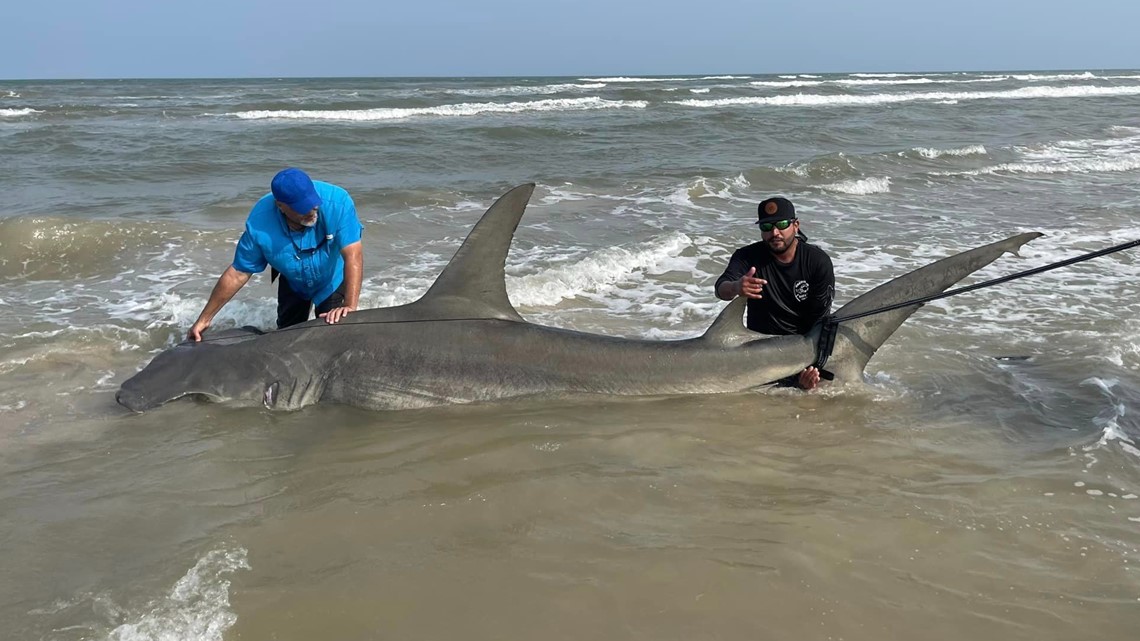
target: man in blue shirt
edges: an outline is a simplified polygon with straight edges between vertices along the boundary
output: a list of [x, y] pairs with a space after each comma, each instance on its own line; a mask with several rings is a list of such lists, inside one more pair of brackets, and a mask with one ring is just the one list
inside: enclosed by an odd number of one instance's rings
[[362, 229], [352, 199], [344, 188], [312, 179], [300, 169], [288, 168], [278, 173], [271, 182], [271, 192], [259, 199], [249, 214], [232, 263], [219, 278], [202, 312], [187, 334], [189, 340], [200, 341], [215, 315], [248, 281], [253, 274], [262, 272], [268, 265], [280, 276], [277, 327], [281, 328], [307, 321], [312, 307], [316, 305], [317, 315], [330, 323], [336, 323], [358, 307], [363, 272]]

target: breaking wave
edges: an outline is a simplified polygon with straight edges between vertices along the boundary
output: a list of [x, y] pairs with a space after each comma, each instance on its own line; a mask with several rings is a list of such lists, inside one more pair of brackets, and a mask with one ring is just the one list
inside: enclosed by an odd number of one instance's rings
[[957, 156], [988, 155], [987, 149], [982, 145], [970, 145], [962, 148], [946, 149], [924, 148], [915, 148], [914, 151], [924, 158], [931, 159], [947, 156]]
[[0, 118], [15, 118], [39, 113], [43, 113], [43, 111], [30, 108], [9, 109], [0, 109]]
[[224, 634], [238, 619], [230, 609], [229, 594], [230, 581], [222, 577], [239, 570], [250, 569], [245, 548], [234, 550], [215, 550], [202, 557], [173, 587], [168, 595], [150, 605], [147, 612], [113, 630], [108, 637], [110, 641], [145, 641], [175, 639], [186, 641], [222, 641]]
[[845, 181], [821, 186], [822, 190], [856, 195], [865, 195], [881, 193], [886, 193], [890, 191], [890, 177], [873, 177], [864, 179]]
[[554, 305], [563, 300], [570, 299], [586, 292], [596, 292], [630, 279], [631, 274], [656, 268], [679, 255], [694, 242], [685, 233], [676, 232], [630, 247], [609, 247], [592, 253], [573, 264], [556, 266], [538, 273], [506, 280], [510, 299], [517, 305], [534, 306]]
[[473, 89], [447, 89], [445, 93], [478, 97], [502, 96], [507, 95], [539, 95], [598, 89], [606, 87], [605, 83], [566, 83], [534, 86], [515, 85], [503, 87], [496, 87]]
[[891, 94], [845, 95], [800, 94], [785, 96], [745, 97], [703, 100], [691, 99], [670, 102], [677, 105], [701, 108], [713, 108], [737, 106], [861, 106], [926, 101], [1005, 100], [1063, 98], [1131, 96], [1140, 95], [1140, 86], [1111, 87], [1091, 86], [1066, 86], [1062, 87], [1028, 87], [1010, 90], [987, 92], [930, 92]]
[[432, 116], [455, 117], [502, 113], [551, 112], [626, 108], [643, 109], [649, 104], [644, 101], [623, 101], [607, 100], [595, 97], [570, 99], [550, 99], [526, 102], [492, 103], [467, 103], [416, 108], [381, 108], [358, 110], [262, 110], [238, 112], [227, 115], [246, 120], [268, 119], [350, 121], [360, 122], [397, 120], [419, 116]]

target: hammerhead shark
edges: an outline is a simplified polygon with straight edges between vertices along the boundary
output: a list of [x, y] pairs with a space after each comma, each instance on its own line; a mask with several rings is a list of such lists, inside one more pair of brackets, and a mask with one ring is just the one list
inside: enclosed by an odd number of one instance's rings
[[[754, 390], [799, 372], [817, 360], [820, 327], [805, 335], [765, 336], [744, 328], [745, 299], [741, 296], [728, 304], [701, 337], [679, 340], [640, 340], [567, 330], [528, 322], [513, 308], [506, 293], [504, 267], [509, 246], [535, 186], [525, 183], [502, 196], [485, 213], [431, 287], [420, 299], [405, 305], [356, 311], [334, 326], [319, 319], [267, 333], [250, 328], [222, 331], [199, 342], [183, 342], [159, 354], [144, 368], [122, 384], [116, 400], [132, 411], [142, 412], [183, 397], [293, 411], [315, 403], [338, 403], [378, 410], [392, 410], [489, 401], [519, 397], [582, 394], [641, 395], [712, 394]], [[855, 314], [934, 295], [1042, 234], [1024, 233], [945, 258], [889, 281], [846, 303], [835, 316]], [[862, 381], [864, 367], [878, 349], [920, 305], [916, 304], [840, 324], [826, 365], [838, 381]]]

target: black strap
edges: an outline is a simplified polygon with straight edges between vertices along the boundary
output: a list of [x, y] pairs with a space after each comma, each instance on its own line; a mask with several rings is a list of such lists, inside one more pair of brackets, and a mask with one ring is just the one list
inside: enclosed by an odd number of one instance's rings
[[815, 361], [812, 366], [819, 370], [821, 378], [829, 381], [835, 379], [835, 374], [825, 369], [826, 364], [834, 348], [839, 328], [839, 323], [833, 315], [829, 314], [824, 317], [822, 321], [822, 325], [817, 345], [817, 356]]

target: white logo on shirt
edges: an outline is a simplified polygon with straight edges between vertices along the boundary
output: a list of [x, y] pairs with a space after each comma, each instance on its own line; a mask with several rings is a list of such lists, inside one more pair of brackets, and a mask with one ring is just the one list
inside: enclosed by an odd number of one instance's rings
[[794, 294], [797, 301], [802, 302], [807, 299], [809, 291], [809, 285], [807, 281], [799, 280], [794, 283]]

